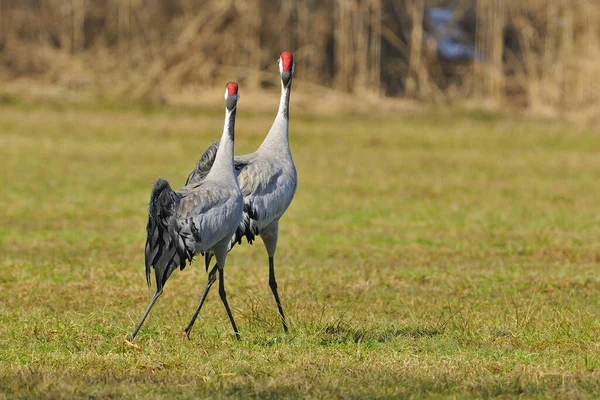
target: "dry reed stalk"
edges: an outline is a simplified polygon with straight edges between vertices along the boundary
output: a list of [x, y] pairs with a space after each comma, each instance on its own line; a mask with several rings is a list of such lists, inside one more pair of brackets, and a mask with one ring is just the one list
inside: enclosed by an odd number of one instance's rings
[[380, 89], [381, 85], [381, 55], [382, 8], [381, 0], [372, 0], [370, 3], [371, 11], [370, 9], [371, 19], [371, 34], [370, 36], [371, 40], [369, 60], [371, 61], [369, 77], [369, 87], [373, 89], [369, 93], [375, 96], [379, 96], [381, 91]]
[[599, 37], [598, 25], [600, 21], [600, 4], [588, 1], [572, 2], [563, 2], [553, 0], [548, 2], [546, 8], [532, 9], [530, 5], [520, 5], [517, 23], [515, 23], [523, 50], [523, 62], [526, 76], [522, 84], [527, 87], [528, 103], [533, 110], [552, 110], [556, 113], [576, 111], [591, 105], [598, 106], [598, 97], [588, 95], [585, 86], [594, 86], [595, 78], [600, 72], [600, 48], [598, 42]]
[[484, 98], [488, 98], [495, 102], [501, 102], [504, 94], [504, 67], [503, 63], [504, 43], [504, 37], [506, 5], [504, 0], [476, 0], [476, 49], [480, 57], [476, 70], [478, 78], [477, 86], [477, 96]]
[[251, 72], [245, 79], [244, 84], [250, 89], [257, 89], [260, 84], [260, 75], [262, 55], [262, 51], [260, 41], [260, 27], [261, 23], [260, 8], [260, 0], [252, 0], [254, 1], [239, 2], [237, 7], [239, 14], [244, 16], [241, 21], [241, 27], [243, 38], [242, 45], [244, 50], [243, 57], [239, 60], [241, 64], [250, 67]]
[[406, 4], [411, 18], [411, 26], [410, 49], [408, 72], [405, 87], [405, 92], [408, 97], [426, 99], [431, 98], [431, 90], [429, 82], [428, 70], [423, 66], [423, 25], [422, 23], [424, 15], [424, 0], [412, 0]]
[[85, 15], [86, 9], [85, 0], [72, 0], [72, 46], [71, 50], [73, 54], [79, 53], [83, 50], [84, 46], [84, 29]]
[[353, 2], [355, 1], [337, 0], [335, 2], [334, 33], [335, 46], [334, 49], [335, 71], [335, 76], [334, 87], [338, 90], [345, 91], [349, 91], [350, 87], [350, 79], [352, 67], [352, 60], [350, 59], [351, 51], [351, 46], [350, 39], [352, 27], [346, 26], [351, 18]]
[[380, 68], [381, 14], [380, 0], [336, 0], [335, 4], [334, 35], [334, 56], [336, 68], [335, 73], [335, 87], [339, 90], [365, 95], [378, 94], [380, 83]]
[[131, 17], [130, 19], [131, 9], [131, 4], [130, 0], [119, 0], [117, 5], [118, 21], [118, 31], [117, 35], [118, 45], [118, 54], [122, 60], [129, 60], [130, 49]]
[[[84, 66], [97, 81], [93, 87], [118, 88], [118, 93], [134, 98], [149, 98], [164, 88], [174, 92], [190, 85], [213, 85], [226, 71], [250, 87], [278, 82], [271, 72], [278, 54], [284, 49], [295, 51], [299, 84], [325, 86], [356, 95], [376, 97], [385, 92], [430, 101], [463, 101], [475, 94], [478, 99], [492, 99], [494, 104], [512, 103], [514, 93], [526, 97], [529, 108], [544, 110], [578, 110], [600, 106], [600, 92], [596, 78], [600, 72], [600, 3], [590, 0], [531, 0], [405, 0], [291, 0], [283, 2], [272, 0], [150, 0], [0, 0], [0, 69], [3, 77], [34, 76], [53, 83], [71, 82], [70, 75]], [[471, 65], [456, 65], [438, 56], [431, 40], [426, 39], [428, 10], [435, 6], [455, 6], [454, 19], [465, 25], [482, 60]]]

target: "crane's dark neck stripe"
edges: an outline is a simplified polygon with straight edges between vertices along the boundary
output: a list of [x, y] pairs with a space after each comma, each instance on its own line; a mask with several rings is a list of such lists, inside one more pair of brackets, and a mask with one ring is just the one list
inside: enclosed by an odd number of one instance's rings
[[290, 80], [288, 86], [284, 86], [284, 89], [282, 109], [283, 116], [287, 121], [289, 118], [289, 107], [291, 90], [292, 86], [292, 82]]
[[231, 111], [229, 108], [229, 104], [228, 102], [227, 107], [229, 111], [228, 120], [228, 136], [229, 138], [233, 143], [234, 139], [235, 125], [237, 108], [235, 106], [235, 102], [234, 105], [235, 109], [234, 107]]

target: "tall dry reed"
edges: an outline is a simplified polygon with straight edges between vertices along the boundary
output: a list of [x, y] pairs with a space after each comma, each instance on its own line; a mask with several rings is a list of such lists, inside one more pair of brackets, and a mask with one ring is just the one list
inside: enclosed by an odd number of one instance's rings
[[[597, 76], [600, 72], [600, 3], [592, 0], [531, 0], [300, 0], [203, 0], [0, 0], [0, 80], [27, 76], [69, 86], [77, 75], [79, 84], [100, 91], [111, 90], [133, 98], [152, 98], [163, 89], [177, 90], [196, 85], [212, 85], [220, 76], [233, 73], [248, 87], [257, 87], [278, 82], [273, 66], [281, 49], [293, 49], [296, 55], [298, 80], [359, 96], [405, 96], [425, 101], [450, 102], [484, 98], [499, 104], [517, 104], [543, 110], [571, 110], [592, 109], [600, 104]], [[444, 59], [436, 51], [437, 39], [427, 12], [433, 7], [451, 7], [454, 11], [453, 29], [461, 30], [461, 41], [477, 50], [477, 59], [457, 61]]]

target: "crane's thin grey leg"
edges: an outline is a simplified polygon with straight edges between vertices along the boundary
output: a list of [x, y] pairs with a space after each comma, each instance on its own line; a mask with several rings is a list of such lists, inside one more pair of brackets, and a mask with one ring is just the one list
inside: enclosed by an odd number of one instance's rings
[[153, 295], [153, 296], [147, 308], [140, 321], [135, 328], [131, 336], [131, 340], [133, 340], [136, 336], [142, 325], [149, 314], [155, 303], [158, 298], [163, 293], [162, 290], [157, 292]]
[[201, 309], [209, 291], [211, 286], [215, 282], [216, 278], [216, 271], [218, 266], [216, 264], [208, 275], [208, 281], [202, 296], [193, 316], [187, 327], [185, 329], [184, 334], [184, 338], [189, 339], [190, 332]]
[[219, 273], [220, 277], [219, 282], [219, 293], [222, 301], [228, 314], [231, 323], [237, 339], [240, 340], [240, 335], [235, 322], [230, 308], [227, 301], [225, 288], [224, 287], [224, 270], [219, 268]]
[[278, 294], [277, 285], [274, 269], [274, 259], [271, 255], [269, 258], [269, 285], [271, 289], [275, 299], [278, 309], [278, 311], [282, 320], [284, 332], [287, 333], [288, 331], [288, 326], [285, 318], [280, 299]]

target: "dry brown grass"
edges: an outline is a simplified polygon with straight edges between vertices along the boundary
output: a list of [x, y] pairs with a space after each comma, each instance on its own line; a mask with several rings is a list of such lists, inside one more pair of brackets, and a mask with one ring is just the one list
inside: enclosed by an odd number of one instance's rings
[[[93, 0], [1, 0], [0, 5], [0, 82], [21, 80], [48, 88], [64, 88], [65, 92], [78, 98], [94, 97], [125, 98], [155, 103], [200, 104], [202, 88], [218, 86], [233, 78], [252, 91], [277, 84], [276, 58], [281, 49], [292, 49], [296, 53], [297, 80], [305, 83], [305, 93], [319, 96], [330, 91], [352, 94], [361, 101], [374, 102], [382, 95], [417, 99], [427, 103], [462, 104], [466, 102], [523, 108], [545, 115], [593, 116], [599, 104], [599, 85], [594, 78], [600, 74], [600, 3], [590, 0], [537, 0], [528, 2], [513, 0], [409, 0], [402, 2], [387, 0], [300, 0], [279, 3], [271, 0], [208, 1], [134, 0], [107, 1]], [[442, 59], [435, 52], [435, 39], [425, 34], [431, 25], [423, 15], [433, 6], [454, 6], [454, 18], [465, 31], [464, 42], [474, 45], [481, 57], [477, 61], [457, 63]], [[335, 97], [335, 102], [347, 103], [344, 95]]]

